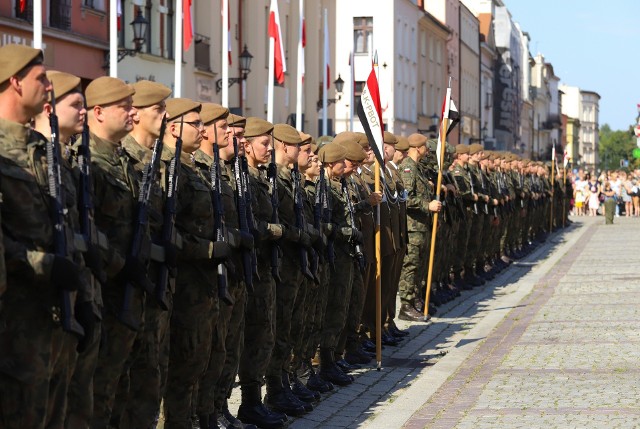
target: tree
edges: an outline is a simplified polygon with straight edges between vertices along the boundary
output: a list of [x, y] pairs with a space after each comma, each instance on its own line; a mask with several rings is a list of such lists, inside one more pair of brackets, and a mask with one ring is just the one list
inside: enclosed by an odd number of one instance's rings
[[636, 141], [632, 127], [625, 131], [621, 130], [612, 131], [608, 124], [604, 124], [600, 129], [599, 134], [599, 157], [601, 161], [601, 169], [608, 170], [620, 169], [620, 160], [629, 160], [630, 164], [634, 164], [638, 161], [633, 159], [632, 154], [633, 149], [636, 148]]

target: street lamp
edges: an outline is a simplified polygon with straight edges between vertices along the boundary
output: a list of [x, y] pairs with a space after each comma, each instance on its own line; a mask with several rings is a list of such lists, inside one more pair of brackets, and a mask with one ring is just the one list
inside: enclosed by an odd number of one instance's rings
[[133, 27], [134, 37], [133, 41], [134, 43], [135, 49], [131, 49], [121, 48], [118, 49], [118, 62], [122, 61], [126, 56], [134, 56], [142, 50], [142, 47], [146, 40], [148, 26], [149, 24], [148, 20], [143, 16], [141, 7], [140, 9], [139, 7], [135, 19], [129, 24]]
[[[333, 103], [334, 105], [337, 101], [341, 100], [341, 97], [345, 81], [342, 79], [340, 73], [338, 77], [334, 82], [335, 87], [339, 97], [331, 99], [327, 99], [327, 106], [328, 106]], [[317, 105], [317, 111], [321, 110], [323, 105], [323, 101], [322, 100], [318, 100]]]
[[[239, 57], [240, 63], [240, 77], [232, 78], [228, 78], [228, 87], [231, 87], [233, 84], [238, 83], [246, 79], [251, 70], [250, 68], [253, 56], [249, 52], [245, 43], [242, 53], [241, 53]], [[218, 79], [216, 82], [216, 93], [219, 93], [222, 89], [222, 79]]]

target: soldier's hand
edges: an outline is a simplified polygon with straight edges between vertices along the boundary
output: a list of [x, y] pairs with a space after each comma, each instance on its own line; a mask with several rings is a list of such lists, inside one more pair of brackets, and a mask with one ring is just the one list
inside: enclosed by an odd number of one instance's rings
[[212, 242], [212, 247], [211, 258], [218, 263], [222, 262], [226, 260], [230, 257], [231, 253], [231, 247], [228, 242], [218, 241]]
[[442, 204], [441, 202], [436, 200], [431, 200], [433, 201], [430, 201], [428, 206], [430, 211], [435, 212], [440, 212], [442, 208]]
[[51, 279], [53, 283], [61, 289], [68, 291], [76, 291], [83, 286], [80, 277], [80, 271], [78, 265], [72, 261], [64, 257], [55, 255], [51, 271]]
[[351, 228], [351, 240], [355, 243], [361, 244], [362, 243], [363, 237], [362, 232], [360, 231], [356, 228]]
[[301, 230], [299, 243], [300, 243], [304, 248], [309, 249], [311, 248], [312, 242], [310, 235], [306, 232]]
[[489, 202], [489, 198], [490, 200], [489, 196], [485, 195], [484, 194], [483, 198], [485, 202]]
[[380, 204], [382, 200], [382, 193], [380, 192], [372, 192], [367, 198], [367, 202], [373, 207], [374, 207]]
[[244, 249], [251, 250], [254, 248], [254, 238], [252, 234], [248, 232], [239, 230], [239, 234], [240, 242], [240, 247]]
[[473, 201], [478, 201], [478, 196], [477, 194], [473, 194]]
[[267, 229], [270, 235], [270, 239], [276, 240], [281, 238], [283, 234], [283, 226], [280, 224], [276, 224], [270, 223], [268, 224], [267, 225]]
[[118, 276], [121, 280], [132, 282], [139, 287], [145, 290], [149, 290], [153, 289], [150, 281], [147, 276], [147, 266], [137, 258], [128, 255], [124, 266], [119, 273]]
[[298, 243], [300, 240], [302, 231], [299, 228], [295, 227], [287, 226], [289, 227], [283, 228], [283, 233], [282, 237], [286, 240], [294, 243]]
[[492, 202], [493, 205], [496, 206], [497, 206], [499, 202], [498, 201], [497, 199], [493, 199]]

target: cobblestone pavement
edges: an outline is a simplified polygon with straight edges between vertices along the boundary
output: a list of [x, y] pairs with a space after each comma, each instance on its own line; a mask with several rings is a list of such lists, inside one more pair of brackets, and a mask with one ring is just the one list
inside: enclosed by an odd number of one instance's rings
[[[604, 218], [574, 218], [574, 224], [553, 236], [526, 258], [514, 264], [488, 285], [463, 292], [462, 298], [441, 307], [432, 324], [397, 322], [412, 334], [400, 347], [383, 349], [383, 369], [366, 368], [356, 372], [353, 384], [325, 395], [312, 413], [292, 421], [290, 428], [537, 428], [640, 428], [640, 371], [636, 365], [640, 360], [640, 257], [631, 240], [640, 235], [640, 222], [636, 219], [616, 218], [614, 225], [603, 225]], [[235, 389], [229, 404], [233, 413], [239, 405], [239, 389]]]

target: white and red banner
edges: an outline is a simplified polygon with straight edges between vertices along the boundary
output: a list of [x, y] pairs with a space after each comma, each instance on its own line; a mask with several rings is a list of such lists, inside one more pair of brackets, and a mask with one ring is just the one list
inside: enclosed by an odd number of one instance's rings
[[274, 39], [274, 58], [272, 59], [274, 62], [274, 74], [275, 82], [279, 85], [283, 85], [284, 83], [286, 68], [284, 46], [281, 33], [281, 28], [278, 9], [278, 4], [277, 0], [271, 0], [270, 9], [268, 31], [269, 38]]
[[360, 97], [360, 101], [357, 106], [357, 113], [380, 167], [384, 165], [384, 139], [383, 141], [384, 132], [378, 80], [373, 66]]
[[[443, 101], [439, 133], [438, 138], [436, 154], [437, 156], [438, 168], [442, 170], [442, 158], [444, 154], [444, 148], [443, 144], [446, 140], [446, 137], [459, 121], [459, 113], [451, 97], [451, 87], [450, 84], [446, 91], [445, 97]], [[452, 124], [448, 124], [450, 120]]]
[[183, 8], [183, 42], [184, 50], [187, 51], [192, 43], [193, 37], [193, 31], [191, 10], [192, 0], [182, 0]]

